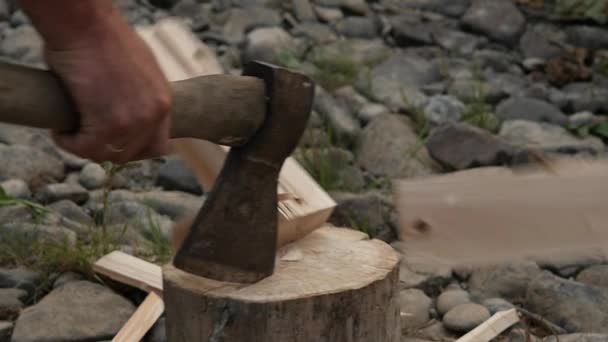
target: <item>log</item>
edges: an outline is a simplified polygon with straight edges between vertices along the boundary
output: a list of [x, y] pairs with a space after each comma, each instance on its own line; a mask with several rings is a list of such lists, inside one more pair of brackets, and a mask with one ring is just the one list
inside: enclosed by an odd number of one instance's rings
[[396, 342], [401, 339], [398, 297], [398, 272], [399, 256], [392, 247], [379, 240], [370, 240], [367, 235], [353, 230], [326, 226], [283, 248], [278, 255], [276, 271], [273, 275], [257, 283], [249, 285], [220, 282], [186, 273], [169, 264], [163, 268], [163, 282], [166, 311], [168, 340], [174, 342], [209, 341], [238, 342], [258, 341], [271, 342], [367, 342], [371, 341]]

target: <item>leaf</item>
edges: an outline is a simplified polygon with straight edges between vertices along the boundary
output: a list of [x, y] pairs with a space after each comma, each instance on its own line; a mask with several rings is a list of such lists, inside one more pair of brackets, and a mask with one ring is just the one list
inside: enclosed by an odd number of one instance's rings
[[559, 15], [571, 18], [582, 18], [591, 19], [601, 24], [605, 24], [608, 23], [608, 3], [604, 0], [557, 0], [555, 12]]
[[603, 138], [608, 138], [608, 122], [602, 122], [593, 129], [593, 133]]

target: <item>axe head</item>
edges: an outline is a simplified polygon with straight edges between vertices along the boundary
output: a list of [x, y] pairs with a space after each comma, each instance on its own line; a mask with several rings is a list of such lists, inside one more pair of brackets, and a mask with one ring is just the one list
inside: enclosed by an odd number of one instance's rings
[[314, 84], [308, 77], [267, 63], [252, 62], [244, 69], [244, 75], [264, 79], [266, 87], [267, 115], [261, 127], [245, 146], [231, 148], [220, 174], [174, 259], [174, 265], [188, 273], [220, 281], [243, 283], [252, 283], [271, 275], [274, 270], [278, 225], [277, 192], [279, 175], [284, 162], [292, 153], [304, 132], [312, 109], [314, 94]]

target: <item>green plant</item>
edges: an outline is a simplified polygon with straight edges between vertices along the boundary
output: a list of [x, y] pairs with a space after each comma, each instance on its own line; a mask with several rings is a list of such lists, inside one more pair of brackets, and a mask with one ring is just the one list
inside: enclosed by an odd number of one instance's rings
[[602, 139], [608, 139], [608, 123], [606, 120], [601, 122], [590, 123], [580, 124], [576, 124], [570, 123], [566, 125], [566, 128], [574, 134], [582, 138], [588, 137], [590, 136], [594, 136], [598, 137]]
[[556, 0], [555, 13], [559, 16], [574, 19], [590, 19], [600, 24], [604, 24], [608, 23], [608, 3], [604, 0]]
[[30, 209], [36, 220], [43, 218], [46, 214], [50, 212], [50, 210], [39, 204], [23, 199], [16, 198], [7, 194], [0, 186], [0, 206], [24, 205]]
[[331, 158], [327, 152], [327, 148], [316, 150], [300, 151], [296, 155], [297, 160], [318, 183], [321, 187], [327, 191], [342, 190], [349, 190], [344, 187], [344, 184], [340, 177], [336, 163], [332, 162]]
[[159, 223], [151, 214], [151, 211], [148, 211], [147, 229], [143, 229], [143, 235], [146, 240], [148, 249], [149, 249], [151, 254], [149, 257], [161, 263], [165, 263], [170, 260], [172, 253], [170, 240], [165, 236]]
[[354, 84], [359, 74], [361, 67], [360, 65], [347, 56], [334, 56], [330, 58], [325, 56], [315, 56], [312, 60], [315, 70], [313, 77], [321, 86], [330, 91], [334, 90], [342, 86]]

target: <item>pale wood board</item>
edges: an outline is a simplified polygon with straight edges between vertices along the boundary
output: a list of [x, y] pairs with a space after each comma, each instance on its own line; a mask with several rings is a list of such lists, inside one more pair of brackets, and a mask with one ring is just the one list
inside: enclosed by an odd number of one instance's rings
[[518, 315], [516, 309], [512, 309], [508, 310], [502, 311], [496, 313], [489, 319], [457, 340], [456, 342], [489, 342], [510, 327], [516, 324], [520, 320]]
[[[395, 201], [399, 212], [401, 238], [404, 252], [422, 252], [435, 256], [447, 264], [458, 265], [477, 265], [517, 260], [584, 255], [604, 249], [608, 242], [608, 214], [604, 199], [608, 197], [608, 168], [606, 163], [584, 163], [581, 167], [568, 163], [556, 163], [551, 172], [530, 169], [522, 172], [475, 172], [414, 180], [403, 180], [395, 183]], [[424, 230], [416, 229], [423, 226]]]
[[[279, 195], [279, 224], [278, 245], [283, 246], [304, 236], [322, 225], [328, 220], [336, 206], [335, 202], [298, 163], [292, 156], [287, 159], [281, 172], [277, 191]], [[152, 26], [138, 28], [139, 34], [151, 48], [168, 80], [175, 81], [205, 75], [220, 74], [225, 72], [212, 50], [197, 38], [182, 22], [175, 18], [166, 18]], [[229, 150], [226, 146], [219, 146], [202, 140], [186, 139], [173, 140], [174, 149], [189, 163], [197, 175], [198, 180], [205, 189], [211, 189]]]
[[162, 298], [157, 294], [151, 291], [146, 298], [127, 322], [121, 329], [118, 334], [114, 337], [113, 342], [137, 342], [142, 340], [147, 333], [164, 312], [164, 303]]
[[94, 271], [122, 283], [129, 285], [147, 292], [155, 292], [161, 295], [163, 290], [162, 277], [162, 269], [160, 266], [153, 264], [120, 251], [115, 251], [99, 259], [94, 265]]

